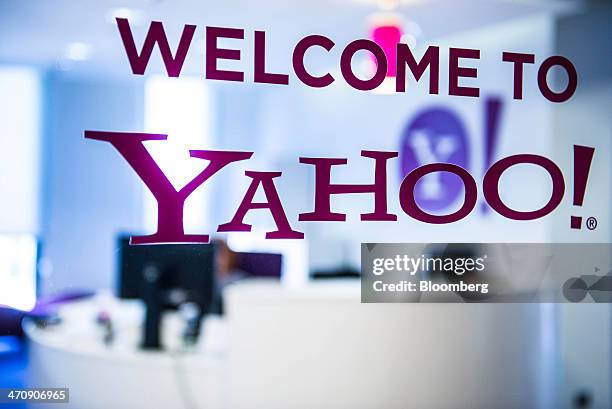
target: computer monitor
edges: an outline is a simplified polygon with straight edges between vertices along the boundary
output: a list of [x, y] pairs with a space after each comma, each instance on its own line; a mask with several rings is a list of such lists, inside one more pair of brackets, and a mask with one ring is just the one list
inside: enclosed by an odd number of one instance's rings
[[160, 334], [161, 316], [164, 310], [177, 308], [184, 303], [196, 303], [199, 307], [200, 313], [194, 330], [198, 331], [201, 318], [208, 313], [215, 295], [214, 249], [212, 244], [175, 244], [153, 245], [129, 245], [129, 237], [120, 237], [119, 242], [119, 267], [118, 294], [121, 299], [143, 299], [146, 308], [142, 347], [146, 349], [161, 349]]
[[235, 269], [244, 272], [247, 276], [252, 277], [279, 278], [281, 277], [282, 262], [282, 254], [246, 252], [235, 252]]

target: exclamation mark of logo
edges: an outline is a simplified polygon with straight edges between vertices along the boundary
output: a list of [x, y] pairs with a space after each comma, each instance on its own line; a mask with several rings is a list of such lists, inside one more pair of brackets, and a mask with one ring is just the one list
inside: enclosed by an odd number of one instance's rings
[[[489, 97], [485, 102], [484, 129], [484, 170], [485, 172], [492, 166], [499, 134], [499, 129], [501, 117], [502, 105], [502, 100], [497, 97]], [[489, 208], [485, 201], [481, 206], [483, 212], [487, 212]]]
[[[582, 206], [584, 200], [591, 163], [594, 155], [595, 150], [594, 148], [577, 145], [574, 145], [574, 177], [573, 206]], [[582, 216], [571, 216], [570, 225], [572, 229], [581, 229], [582, 225]], [[587, 222], [587, 227], [593, 231], [591, 220], [595, 220], [594, 218], [590, 218]], [[594, 225], [596, 227], [596, 220]]]

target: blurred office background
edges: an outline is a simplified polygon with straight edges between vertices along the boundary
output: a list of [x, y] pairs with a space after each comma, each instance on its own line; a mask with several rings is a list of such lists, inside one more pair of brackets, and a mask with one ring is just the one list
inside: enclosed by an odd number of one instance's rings
[[[38, 301], [75, 292], [114, 292], [117, 286], [116, 237], [125, 232], [151, 233], [156, 227], [156, 202], [133, 171], [110, 145], [83, 139], [84, 129], [169, 133], [168, 142], [150, 142], [146, 146], [176, 187], [181, 186], [202, 168], [201, 160], [188, 158], [188, 149], [254, 150], [253, 159], [227, 167], [185, 202], [187, 233], [212, 233], [236, 251], [263, 251], [283, 254], [282, 288], [293, 291], [307, 285], [313, 272], [359, 270], [360, 242], [611, 242], [612, 139], [610, 117], [612, 89], [611, 11], [609, 2], [536, 0], [408, 0], [402, 1], [344, 0], [299, 2], [197, 1], [190, 0], [0, 1], [0, 7], [0, 303], [19, 311], [31, 311]], [[464, 165], [479, 180], [491, 162], [484, 151], [488, 121], [495, 121], [492, 161], [516, 153], [537, 153], [554, 159], [566, 173], [566, 198], [554, 213], [533, 223], [506, 220], [480, 203], [466, 219], [450, 225], [428, 225], [411, 219], [403, 213], [397, 200], [403, 158], [389, 162], [389, 211], [398, 215], [398, 223], [361, 222], [358, 215], [372, 208], [372, 195], [362, 194], [333, 198], [333, 209], [347, 214], [347, 223], [299, 223], [296, 216], [313, 208], [313, 167], [297, 163], [300, 156], [347, 157], [349, 163], [332, 171], [336, 183], [372, 183], [373, 161], [359, 156], [362, 149], [399, 151], [410, 139], [414, 120], [436, 109], [461, 126], [465, 138], [454, 140], [465, 150]], [[537, 407], [612, 407], [612, 318], [610, 305], [562, 305], [533, 306], [544, 348], [553, 351], [548, 375], [556, 387], [539, 391]], [[421, 52], [428, 44], [441, 46], [441, 95], [427, 94], [427, 74], [418, 84], [410, 83], [406, 93], [360, 92], [346, 86], [339, 73], [340, 50], [351, 40], [370, 37], [371, 27], [390, 17], [402, 28], [402, 39]], [[252, 233], [214, 234], [217, 226], [231, 219], [249, 183], [244, 169], [283, 171], [276, 184], [292, 227], [305, 233], [305, 240], [277, 241], [262, 239], [274, 224], [267, 211], [251, 212], [246, 220], [254, 225]], [[113, 18], [129, 18], [139, 50], [151, 20], [162, 20], [173, 48], [185, 23], [198, 25], [180, 80], [167, 77], [155, 50], [145, 76], [133, 76]], [[289, 87], [252, 83], [253, 30], [266, 30], [266, 67], [275, 72], [291, 73], [292, 47], [306, 34], [323, 34], [337, 42], [332, 52], [311, 51], [306, 62], [317, 73], [331, 72], [338, 81], [324, 89], [308, 89], [291, 74]], [[224, 67], [246, 72], [244, 84], [204, 80], [204, 26], [244, 27], [244, 41], [223, 41], [222, 45], [241, 49], [241, 61], [223, 63]], [[536, 81], [538, 63], [550, 55], [565, 55], [576, 65], [580, 84], [572, 100], [554, 105], [539, 94]], [[517, 167], [503, 177], [502, 199], [517, 209], [537, 208], [547, 201], [551, 186], [547, 174], [527, 167]], [[447, 47], [479, 48], [478, 80], [463, 80], [481, 87], [481, 98], [447, 97]], [[21, 338], [6, 335], [0, 341], [0, 386], [31, 385], [26, 350]], [[584, 205], [576, 211], [570, 200], [573, 143], [596, 147]], [[512, 100], [512, 65], [500, 61], [503, 50], [536, 54], [536, 65], [526, 65], [523, 100]], [[598, 218], [597, 230], [568, 228], [571, 211]], [[433, 189], [433, 211], [450, 212], [459, 207], [461, 194], [448, 198], [438, 197]], [[294, 352], [307, 351], [314, 340], [292, 338]], [[366, 75], [371, 61], [359, 53], [353, 63]], [[553, 71], [551, 83], [564, 87], [564, 74]], [[445, 311], [427, 311], [435, 322]], [[363, 306], [364, 315], [383, 311]], [[491, 306], [474, 307], [474, 317]], [[15, 316], [5, 308], [6, 321]], [[505, 384], [492, 387], [501, 393]]]

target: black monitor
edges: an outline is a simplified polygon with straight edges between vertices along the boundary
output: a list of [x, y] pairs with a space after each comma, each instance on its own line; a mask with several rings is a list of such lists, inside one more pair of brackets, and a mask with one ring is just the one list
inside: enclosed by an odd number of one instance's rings
[[160, 336], [161, 315], [165, 309], [175, 309], [186, 303], [195, 303], [199, 308], [200, 313], [194, 326], [194, 337], [197, 337], [201, 318], [209, 312], [215, 295], [214, 249], [212, 244], [173, 244], [151, 245], [129, 245], [129, 237], [120, 237], [119, 242], [119, 269], [118, 294], [121, 299], [143, 299], [146, 308], [142, 347], [146, 349], [161, 349]]

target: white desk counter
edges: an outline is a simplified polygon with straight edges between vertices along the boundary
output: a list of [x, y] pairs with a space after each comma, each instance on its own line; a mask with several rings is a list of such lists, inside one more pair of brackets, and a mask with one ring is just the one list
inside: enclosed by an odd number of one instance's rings
[[[98, 296], [90, 300], [75, 302], [63, 306], [59, 311], [62, 322], [58, 325], [41, 329], [28, 320], [24, 324], [24, 329], [30, 341], [30, 369], [33, 381], [31, 386], [44, 387], [70, 387], [70, 402], [66, 407], [84, 409], [135, 408], [152, 409], [169, 409], [222, 408], [226, 406], [223, 400], [228, 396], [225, 391], [226, 379], [225, 323], [219, 318], [210, 318], [205, 321], [202, 342], [187, 351], [181, 348], [180, 341], [182, 323], [176, 313], [165, 313], [162, 330], [162, 341], [165, 347], [163, 352], [144, 351], [138, 348], [141, 338], [140, 325], [143, 315], [143, 307], [139, 301], [119, 301], [109, 297]], [[97, 314], [103, 309], [110, 314], [116, 335], [113, 343], [107, 346], [103, 342], [103, 331], [95, 322]]]
[[555, 354], [554, 336], [555, 320], [545, 305], [531, 304], [360, 304], [360, 281], [349, 282], [320, 281], [298, 289], [287, 289], [263, 282], [229, 288], [225, 293], [230, 333], [229, 356], [230, 408], [235, 409], [327, 408], [356, 409], [446, 409], [503, 409], [555, 407], [545, 401], [551, 397]]
[[[321, 282], [290, 290], [270, 281], [244, 281], [226, 289], [226, 321], [212, 318], [205, 321], [202, 342], [191, 352], [180, 354], [179, 335], [182, 325], [176, 316], [169, 314], [164, 323], [163, 341], [167, 348], [165, 352], [145, 352], [138, 349], [142, 311], [140, 304], [100, 298], [68, 305], [60, 311], [64, 322], [55, 328], [40, 329], [29, 323], [24, 326], [31, 341], [32, 366], [37, 386], [70, 387], [71, 408], [216, 409], [336, 409], [409, 408], [428, 409], [545, 407], [543, 393], [550, 393], [550, 374], [556, 351], [550, 331], [554, 331], [554, 317], [546, 316], [545, 307], [538, 304], [361, 304], [359, 282]], [[101, 341], [102, 335], [94, 320], [101, 306], [108, 310], [116, 325], [117, 340], [107, 348]]]

